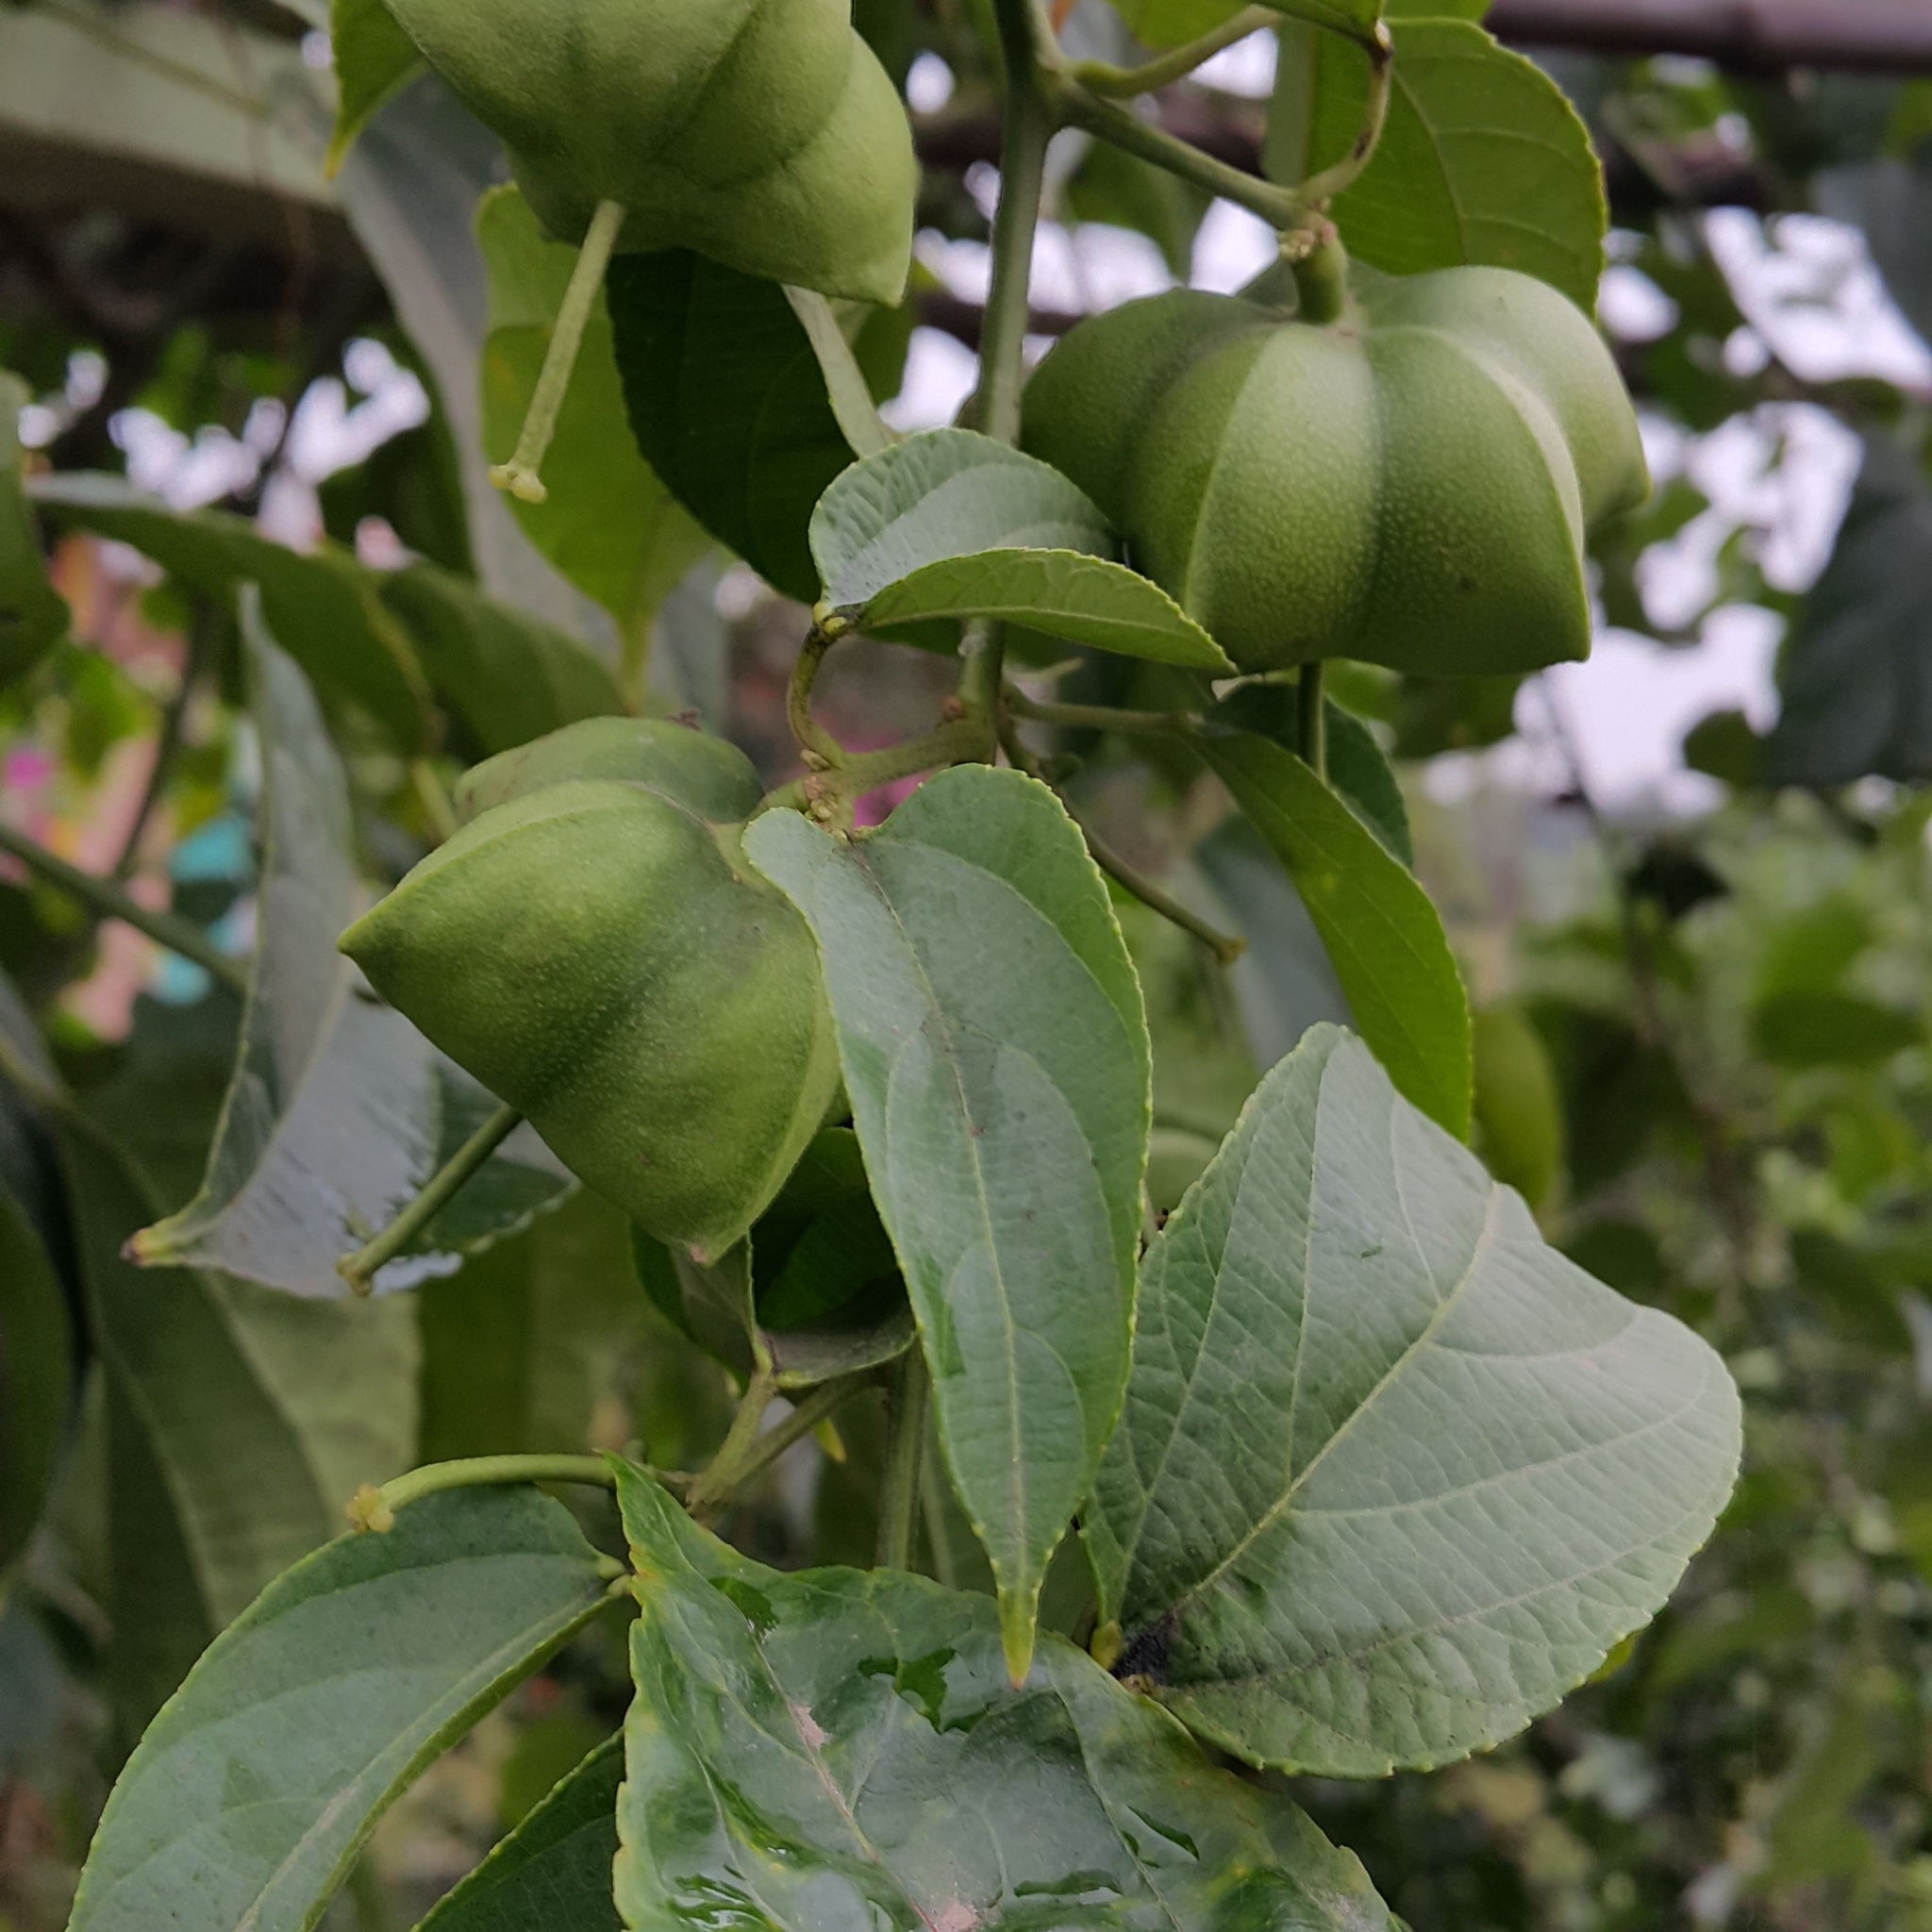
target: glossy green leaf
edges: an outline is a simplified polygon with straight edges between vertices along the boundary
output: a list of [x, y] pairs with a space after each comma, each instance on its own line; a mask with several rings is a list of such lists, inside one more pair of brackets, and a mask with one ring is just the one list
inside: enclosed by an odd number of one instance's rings
[[1865, 459], [1828, 563], [1798, 611], [1778, 663], [1783, 709], [1763, 751], [1762, 778], [1767, 784], [1835, 787], [1873, 774], [1909, 783], [1932, 777], [1932, 683], [1924, 641], [1932, 620], [1932, 492], [1910, 455], [1892, 441], [1874, 438], [1867, 441]]
[[[1366, 723], [1330, 699], [1324, 702], [1327, 778], [1330, 785], [1388, 850], [1407, 867], [1414, 868], [1414, 852], [1407, 806], [1389, 758]], [[1215, 708], [1214, 718], [1238, 729], [1256, 732], [1293, 752], [1299, 744], [1300, 696], [1296, 685], [1289, 683], [1250, 683], [1234, 691]]]
[[113, 476], [68, 473], [34, 479], [31, 495], [51, 522], [127, 543], [148, 556], [182, 586], [227, 608], [240, 583], [258, 584], [266, 619], [278, 639], [321, 690], [351, 700], [373, 717], [396, 742], [413, 751], [431, 739], [431, 702], [426, 679], [407, 635], [377, 600], [372, 576], [334, 545], [301, 555], [261, 535], [244, 519], [209, 510], [178, 512]]
[[72, 1932], [298, 1932], [314, 1925], [384, 1810], [419, 1772], [608, 1602], [597, 1557], [563, 1507], [528, 1489], [446, 1491], [407, 1506], [388, 1533], [343, 1536], [280, 1576], [218, 1641], [142, 1739], [109, 1799], [75, 1899]]
[[382, 0], [329, 0], [330, 54], [338, 90], [336, 120], [327, 156], [327, 171], [333, 174], [368, 122], [425, 64], [413, 42], [405, 34]]
[[[654, 474], [626, 425], [608, 302], [600, 294], [587, 325], [542, 471], [548, 500], [533, 505], [510, 496], [509, 505], [528, 538], [570, 581], [611, 614], [625, 637], [643, 629], [669, 591], [708, 546], [708, 540]], [[512, 453], [529, 405], [575, 257], [575, 249], [544, 238], [520, 192], [507, 185], [487, 194], [476, 211], [476, 233], [490, 279], [490, 326], [481, 363], [482, 437], [486, 455], [500, 461]]]
[[1518, 1195], [1493, 1185], [1472, 1157], [1404, 1102], [1359, 1041], [1324, 1027], [1268, 1076], [1220, 1157], [1146, 1255], [1128, 1407], [1083, 1522], [1108, 1619], [1122, 1631], [1119, 1664], [1202, 1736], [1257, 1764], [1352, 1776], [1439, 1764], [1497, 1742], [1556, 1702], [1656, 1611], [1714, 1522], [1737, 1474], [1739, 1399], [1717, 1355], [1667, 1315], [1625, 1302], [1543, 1243]]
[[1076, 829], [1050, 790], [1014, 772], [969, 765], [930, 779], [874, 834], [849, 843], [782, 809], [753, 822], [745, 851], [811, 924], [823, 958], [846, 1084], [879, 1212], [896, 1248], [933, 1374], [940, 1438], [953, 1480], [998, 1577], [1008, 1653], [1016, 1673], [1026, 1664], [1044, 1566], [1087, 1491], [1117, 1412], [1126, 1364], [1149, 1108], [1149, 1051], [1140, 991], [1103, 883]]
[[[132, 1254], [144, 1264], [211, 1268], [310, 1298], [340, 1298], [350, 1292], [336, 1265], [386, 1224], [494, 1109], [494, 1100], [438, 1053], [399, 1013], [372, 1000], [334, 941], [360, 908], [350, 783], [301, 672], [264, 629], [251, 591], [243, 594], [242, 625], [263, 765], [259, 941], [235, 1068], [200, 1191], [187, 1207], [137, 1236]], [[407, 1253], [377, 1274], [377, 1290], [401, 1288], [454, 1266], [456, 1256], [520, 1227], [572, 1191], [571, 1177], [533, 1135], [524, 1129], [506, 1142]]]
[[625, 1924], [642, 1932], [672, 1924], [809, 1925], [823, 1932], [990, 1932], [1090, 1924], [1193, 1932], [1384, 1932], [1393, 1924], [1354, 1857], [1332, 1846], [1293, 1803], [1213, 1767], [1179, 1726], [1059, 1638], [1046, 1637], [1022, 1687], [1008, 1682], [992, 1604], [900, 1573], [830, 1570], [784, 1574], [747, 1560], [689, 1523], [656, 1485], [626, 1468], [620, 1488], [642, 1609], [630, 1642], [637, 1694], [626, 1727], [626, 1773], [618, 1806], [617, 1900]]
[[1293, 752], [1251, 733], [1228, 733], [1203, 738], [1203, 754], [1289, 873], [1326, 948], [1358, 1029], [1406, 1097], [1457, 1137], [1467, 1137], [1470, 1117], [1472, 1071], [1468, 1001], [1439, 915], [1423, 889], [1345, 804]]
[[1213, 641], [1159, 588], [1115, 560], [1120, 545], [1098, 509], [1083, 492], [1049, 465], [973, 431], [942, 428], [914, 436], [848, 470], [827, 490], [811, 517], [811, 545], [827, 601], [857, 625], [874, 627], [944, 618], [998, 617], [1066, 640], [1140, 658], [1228, 674], [1234, 668]]
[[[1504, 48], [1469, 19], [1398, 19], [1391, 28], [1395, 52], [1390, 112], [1374, 157], [1353, 185], [1335, 197], [1331, 211], [1353, 256], [1381, 271], [1401, 275], [1464, 264], [1492, 265], [1537, 275], [1594, 314], [1607, 214], [1601, 172], [1586, 128], [1561, 90], [1535, 63]], [[1298, 72], [1283, 72], [1270, 162], [1296, 179], [1344, 157], [1364, 125], [1368, 66], [1365, 55], [1331, 35], [1314, 35]], [[1291, 121], [1301, 139], [1282, 129]]]
[[817, 597], [817, 581], [806, 538], [813, 504], [853, 458], [831, 406], [810, 341], [780, 287], [682, 252], [619, 256], [606, 279], [616, 358], [632, 431], [650, 467], [691, 516], [781, 591], [810, 603]]
[[618, 1932], [621, 1925], [613, 1897], [613, 1866], [619, 1846], [615, 1809], [624, 1776], [624, 1743], [621, 1735], [605, 1741], [550, 1792], [423, 1921], [418, 1932]]
[[154, 1197], [109, 1143], [89, 1131], [63, 1133], [62, 1158], [92, 1338], [107, 1371], [113, 1689], [125, 1720], [137, 1731], [170, 1693], [205, 1645], [284, 1568], [332, 1534], [355, 1489], [393, 1476], [408, 1460], [414, 1438], [416, 1351], [412, 1310], [407, 1302], [312, 1305], [184, 1269], [142, 1272], [124, 1259], [124, 1241], [155, 1212]]
[[0, 690], [25, 674], [66, 631], [70, 617], [64, 601], [49, 585], [32, 515], [21, 489], [21, 450], [18, 439], [18, 415], [32, 398], [26, 384], [9, 373], [0, 370]]
[[21, 1203], [0, 1178], [0, 1596], [8, 1570], [24, 1551], [39, 1521], [50, 1488], [71, 1402], [72, 1337], [60, 1284], [39, 1232]]

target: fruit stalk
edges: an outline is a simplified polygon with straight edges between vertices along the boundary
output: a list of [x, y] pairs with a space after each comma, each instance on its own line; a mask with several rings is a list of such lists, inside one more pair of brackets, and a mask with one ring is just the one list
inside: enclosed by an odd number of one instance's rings
[[379, 1270], [404, 1251], [456, 1193], [485, 1164], [524, 1117], [515, 1108], [500, 1106], [377, 1237], [338, 1263], [338, 1272], [358, 1296], [367, 1295]]
[[600, 201], [591, 218], [559, 308], [516, 448], [508, 462], [491, 467], [491, 483], [529, 504], [542, 504], [548, 495], [540, 476], [576, 361], [585, 329], [601, 291], [608, 267], [627, 214], [625, 207], [614, 200]]

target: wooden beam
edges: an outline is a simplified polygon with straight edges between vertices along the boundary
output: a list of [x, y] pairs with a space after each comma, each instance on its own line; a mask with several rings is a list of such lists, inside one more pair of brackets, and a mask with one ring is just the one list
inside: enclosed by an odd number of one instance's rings
[[1932, 7], [1920, 0], [1495, 0], [1485, 22], [1501, 39], [1527, 47], [1574, 50], [1632, 57], [1667, 53], [1701, 57], [1728, 71], [1762, 74], [1807, 68], [1873, 72], [1894, 76], [1932, 74]]

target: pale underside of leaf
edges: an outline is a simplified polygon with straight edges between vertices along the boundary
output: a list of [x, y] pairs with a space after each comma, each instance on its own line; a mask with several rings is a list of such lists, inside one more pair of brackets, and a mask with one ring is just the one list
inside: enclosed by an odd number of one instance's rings
[[1024, 1667], [1044, 1564], [1085, 1492], [1117, 1409], [1130, 1319], [1131, 1274], [1148, 1117], [1148, 1053], [1139, 991], [1098, 876], [1075, 829], [1048, 791], [1013, 773], [971, 766], [935, 778], [862, 846], [841, 843], [793, 814], [772, 812], [754, 825], [745, 849], [811, 923], [824, 960], [845, 1075], [879, 1211], [896, 1249], [934, 1374], [941, 1439], [955, 1483], [999, 1578], [1016, 1669]]
[[[200, 1191], [185, 1208], [136, 1235], [131, 1253], [143, 1264], [203, 1266], [314, 1299], [342, 1298], [349, 1292], [336, 1263], [387, 1224], [495, 1105], [399, 1014], [372, 1001], [334, 942], [359, 905], [349, 782], [304, 676], [266, 631], [253, 589], [243, 595], [243, 626], [264, 765], [259, 937], [237, 1058]], [[575, 1183], [534, 1135], [525, 1132], [497, 1152], [466, 1190], [460, 1211], [429, 1231], [430, 1248], [388, 1264], [375, 1285], [387, 1291], [456, 1268], [460, 1255], [517, 1230], [568, 1196]]]
[[1657, 1609], [1710, 1528], [1735, 1476], [1739, 1446], [1738, 1398], [1717, 1356], [1668, 1316], [1626, 1303], [1544, 1245], [1521, 1200], [1401, 1100], [1357, 1041], [1323, 1027], [1264, 1082], [1227, 1144], [1147, 1255], [1128, 1407], [1101, 1475], [1087, 1529], [1105, 1604], [1126, 1640], [1121, 1661], [1200, 1734], [1259, 1764], [1352, 1776], [1432, 1766], [1495, 1743], [1556, 1703]]

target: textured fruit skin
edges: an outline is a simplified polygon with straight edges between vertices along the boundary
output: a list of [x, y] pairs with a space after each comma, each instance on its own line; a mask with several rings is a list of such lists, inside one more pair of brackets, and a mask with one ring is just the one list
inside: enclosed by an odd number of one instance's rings
[[742, 863], [738, 825], [714, 825], [660, 791], [618, 780], [576, 779], [543, 786], [480, 814], [423, 862], [340, 941], [379, 991], [453, 1058], [530, 1120], [562, 1161], [658, 1239], [712, 1260], [741, 1236], [775, 1194], [818, 1127], [840, 1079], [835, 1041], [811, 933], [788, 902]]
[[762, 795], [762, 787], [751, 760], [728, 741], [670, 721], [611, 716], [583, 720], [500, 754], [470, 769], [456, 782], [455, 801], [463, 821], [547, 786], [576, 779], [613, 779], [648, 785], [715, 824], [741, 823], [748, 818]]
[[1338, 324], [1295, 323], [1241, 299], [1185, 290], [1132, 303], [1079, 325], [1042, 362], [1026, 390], [1024, 444], [1083, 487], [1127, 538], [1135, 563], [1180, 602], [1244, 671], [1258, 672], [1340, 656], [1432, 676], [1510, 674], [1588, 655], [1591, 634], [1583, 544], [1590, 526], [1643, 500], [1649, 486], [1635, 414], [1608, 353], [1584, 315], [1548, 285], [1507, 270], [1463, 267], [1402, 279], [1377, 278]]
[[544, 228], [558, 240], [579, 242], [599, 201], [618, 200], [629, 214], [619, 246], [633, 252], [683, 246], [756, 275], [891, 306], [902, 299], [908, 268], [917, 173], [906, 114], [889, 76], [851, 25], [849, 0], [385, 0], [397, 23], [476, 115], [507, 142], [518, 182]]

